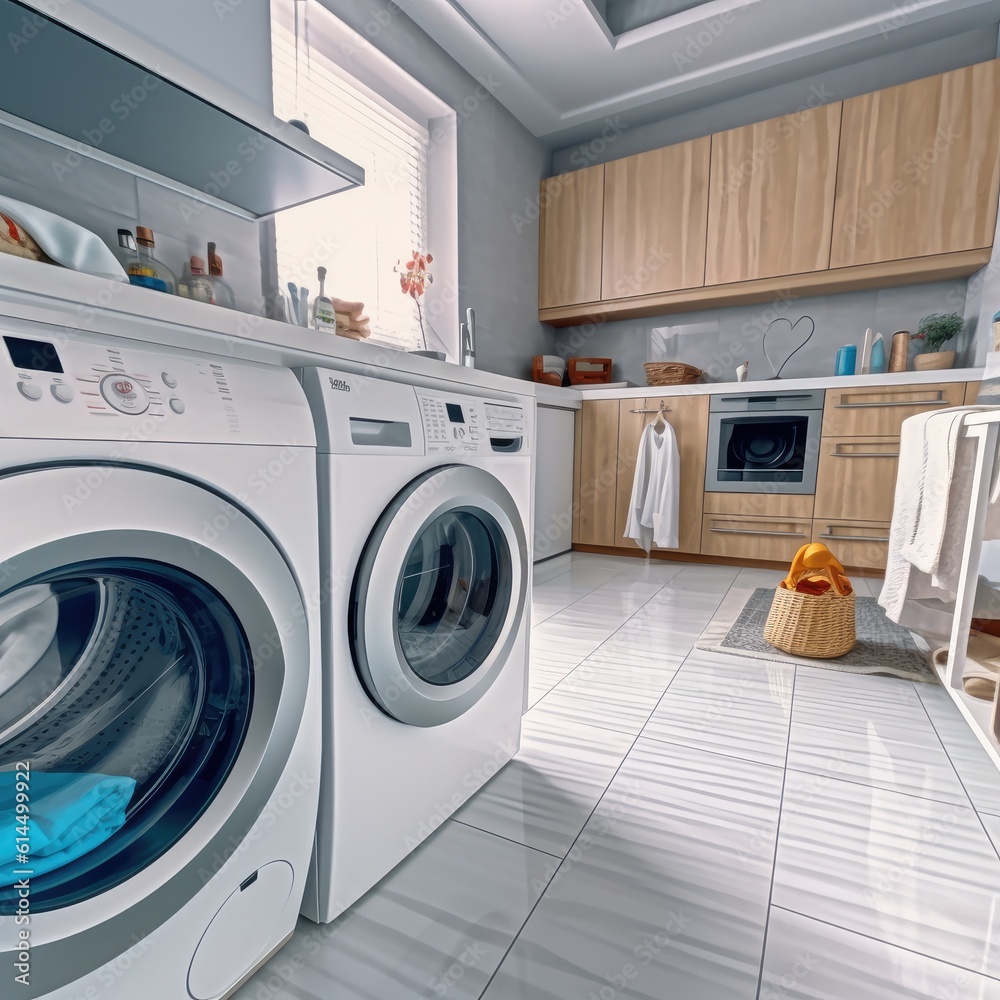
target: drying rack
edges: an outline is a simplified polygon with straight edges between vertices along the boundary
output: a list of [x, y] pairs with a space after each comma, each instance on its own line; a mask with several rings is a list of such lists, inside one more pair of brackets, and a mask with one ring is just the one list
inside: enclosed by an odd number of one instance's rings
[[1000, 462], [997, 455], [1000, 442], [1000, 406], [992, 409], [968, 414], [964, 421], [965, 434], [975, 441], [977, 450], [973, 479], [970, 512], [965, 538], [947, 662], [936, 669], [942, 683], [996, 764], [1000, 769], [1000, 741], [997, 736], [1000, 725], [1000, 705], [971, 697], [963, 691], [962, 677], [966, 662], [967, 643], [974, 610], [988, 505], [1000, 493]]

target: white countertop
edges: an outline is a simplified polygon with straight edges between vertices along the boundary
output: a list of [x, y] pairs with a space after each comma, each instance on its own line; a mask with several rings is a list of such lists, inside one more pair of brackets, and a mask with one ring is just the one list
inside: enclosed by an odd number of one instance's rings
[[871, 375], [839, 376], [772, 380], [768, 381], [699, 383], [692, 385], [651, 387], [643, 386], [614, 389], [579, 389], [571, 387], [558, 388], [549, 386], [535, 387], [546, 391], [536, 393], [539, 405], [552, 405], [572, 408], [572, 402], [588, 399], [638, 399], [665, 396], [771, 392], [801, 390], [821, 390], [834, 388], [979, 381], [983, 374], [983, 368], [969, 368], [929, 371], [912, 371]]
[[0, 319], [10, 317], [51, 324], [69, 332], [94, 333], [295, 368], [328, 365], [351, 373], [376, 374], [373, 369], [397, 374], [405, 382], [410, 376], [442, 379], [458, 385], [535, 396], [535, 383], [414, 355], [175, 296], [168, 295], [42, 263], [0, 253]]

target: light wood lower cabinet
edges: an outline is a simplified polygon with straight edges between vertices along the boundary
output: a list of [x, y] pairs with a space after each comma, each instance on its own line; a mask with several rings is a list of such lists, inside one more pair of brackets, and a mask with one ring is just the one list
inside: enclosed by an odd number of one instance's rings
[[619, 434], [617, 478], [618, 482], [616, 520], [617, 545], [635, 548], [636, 542], [624, 537], [632, 491], [639, 445], [645, 425], [658, 419], [654, 413], [635, 413], [631, 411], [657, 410], [662, 400], [668, 407], [666, 417], [676, 436], [680, 458], [680, 482], [678, 548], [672, 551], [699, 553], [701, 545], [709, 406], [709, 397], [705, 395], [685, 397], [648, 397], [643, 400], [629, 399], [621, 400], [618, 421]]
[[904, 420], [913, 415], [933, 409], [964, 405], [967, 384], [961, 382], [872, 387], [868, 388], [828, 389], [826, 395], [822, 432], [824, 437], [871, 436], [898, 435]]
[[977, 402], [979, 391], [981, 386], [981, 382], [970, 382], [966, 384], [965, 404], [968, 405], [974, 404]]
[[888, 552], [889, 523], [847, 520], [815, 519], [813, 523], [812, 541], [824, 543], [844, 566], [862, 569], [885, 569]]
[[733, 493], [714, 492], [705, 494], [705, 513], [753, 516], [786, 517], [810, 519], [813, 515], [814, 499], [812, 495], [756, 493]]
[[814, 513], [816, 518], [853, 519], [879, 521], [891, 521], [899, 454], [899, 438], [892, 436], [858, 438], [822, 438]]
[[800, 547], [810, 541], [813, 521], [806, 519], [751, 517], [706, 514], [703, 520], [702, 554], [758, 561], [762, 560], [782, 562], [790, 562]]
[[579, 487], [577, 495], [578, 523], [577, 535], [579, 544], [601, 546], [615, 546], [617, 537], [615, 520], [617, 480], [618, 422], [618, 400], [586, 400], [581, 409], [579, 441]]

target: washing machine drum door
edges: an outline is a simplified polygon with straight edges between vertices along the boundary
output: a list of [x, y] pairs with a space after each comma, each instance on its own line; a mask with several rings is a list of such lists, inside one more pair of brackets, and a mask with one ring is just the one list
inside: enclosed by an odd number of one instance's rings
[[515, 501], [496, 478], [482, 470], [466, 466], [447, 466], [428, 472], [410, 483], [387, 508], [368, 540], [355, 577], [351, 605], [350, 638], [357, 671], [370, 697], [383, 712], [406, 724], [425, 727], [443, 724], [458, 718], [481, 699], [501, 673], [519, 636], [527, 589], [527, 554], [524, 528]]
[[[279, 631], [278, 623], [295, 622], [303, 601], [281, 552], [253, 520], [224, 499], [175, 477], [131, 469], [93, 466], [29, 471], [0, 477], [0, 507], [8, 519], [0, 535], [0, 799], [5, 807], [0, 818], [0, 927], [23, 907], [17, 880], [30, 871], [32, 916], [51, 915], [51, 938], [87, 933], [87, 943], [37, 960], [31, 984], [45, 994], [45, 976], [58, 986], [115, 957], [134, 929], [157, 927], [200, 891], [222, 851], [241, 842], [272, 794], [288, 759], [306, 699], [306, 669], [286, 670], [287, 658], [309, 663], [305, 629]], [[100, 485], [79, 504], [73, 490], [89, 475]], [[112, 892], [127, 881], [130, 893]], [[8, 938], [0, 933], [0, 955]]]

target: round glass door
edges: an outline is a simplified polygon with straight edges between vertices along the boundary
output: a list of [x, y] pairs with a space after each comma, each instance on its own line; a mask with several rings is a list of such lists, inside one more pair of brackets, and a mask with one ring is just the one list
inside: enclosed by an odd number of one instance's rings
[[253, 699], [253, 678], [246, 641], [232, 611], [213, 590], [185, 572], [152, 562], [121, 560], [77, 565], [35, 578], [0, 595], [0, 799], [5, 805], [0, 821], [0, 915], [17, 912], [19, 873], [30, 872], [32, 913], [61, 908], [97, 895], [127, 879], [163, 855], [191, 828], [224, 784], [243, 743]]
[[432, 685], [451, 685], [464, 680], [479, 668], [492, 651], [505, 622], [511, 598], [510, 550], [498, 522], [490, 515], [463, 509], [444, 512], [422, 529], [408, 551], [396, 597], [398, 641], [404, 661], [417, 677]]
[[461, 465], [431, 471], [408, 485], [387, 508], [369, 539], [355, 576], [349, 632], [357, 671], [370, 697], [383, 712], [404, 723], [419, 726], [441, 725], [462, 715], [486, 693], [503, 668], [517, 633], [527, 588], [525, 535], [515, 502], [498, 480], [481, 470]]

